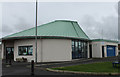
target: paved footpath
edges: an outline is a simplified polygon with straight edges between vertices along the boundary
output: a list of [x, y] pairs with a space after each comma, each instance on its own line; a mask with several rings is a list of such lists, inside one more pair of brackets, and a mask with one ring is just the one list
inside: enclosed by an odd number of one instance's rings
[[[90, 77], [98, 77], [100, 76], [86, 75], [81, 75], [83, 74], [79, 75], [65, 73], [61, 73], [48, 71], [47, 72], [46, 68], [55, 67], [64, 66], [68, 66], [81, 64], [85, 64], [97, 62], [113, 61], [115, 61], [119, 58], [115, 57], [112, 57], [114, 58], [110, 58], [96, 59], [87, 59], [79, 60], [75, 60], [71, 62], [67, 62], [53, 63], [42, 63], [41, 65], [41, 63], [34, 65], [36, 66], [35, 69], [35, 76], [45, 75], [49, 75], [60, 76], [60, 77], [62, 76], [69, 77], [73, 76], [77, 77], [77, 76], [81, 77], [79, 76]], [[29, 76], [30, 76], [31, 71], [30, 64], [30, 63], [15, 62], [13, 62], [11, 66], [6, 66], [5, 61], [3, 61], [2, 66], [2, 73], [3, 77], [10, 77], [11, 74], [11, 77], [13, 77], [13, 75], [20, 75], [22, 76], [20, 77], [24, 77], [21, 75]], [[106, 77], [115, 77], [113, 76], [103, 76]], [[117, 77], [119, 76], [114, 76]]]

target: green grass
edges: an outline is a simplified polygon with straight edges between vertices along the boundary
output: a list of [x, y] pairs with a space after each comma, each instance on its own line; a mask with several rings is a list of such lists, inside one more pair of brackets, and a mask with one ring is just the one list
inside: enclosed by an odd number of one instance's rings
[[100, 73], [104, 72], [111, 73], [116, 73], [120, 72], [120, 67], [119, 69], [117, 68], [113, 68], [112, 66], [112, 62], [100, 62], [102, 63], [98, 63], [86, 64], [82, 64], [73, 66], [61, 67], [56, 68], [52, 68], [50, 69], [57, 70], [64, 70], [71, 71], [84, 72], [102, 72]]

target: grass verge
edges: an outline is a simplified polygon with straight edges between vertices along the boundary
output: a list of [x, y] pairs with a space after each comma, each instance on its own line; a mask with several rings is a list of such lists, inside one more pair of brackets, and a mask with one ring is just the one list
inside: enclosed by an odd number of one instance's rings
[[120, 68], [113, 68], [112, 66], [112, 62], [102, 62], [98, 63], [87, 64], [83, 64], [72, 66], [63, 67], [51, 68], [49, 69], [56, 70], [60, 70], [69, 71], [82, 72], [92, 72], [103, 73], [101, 72], [106, 73], [120, 73]]

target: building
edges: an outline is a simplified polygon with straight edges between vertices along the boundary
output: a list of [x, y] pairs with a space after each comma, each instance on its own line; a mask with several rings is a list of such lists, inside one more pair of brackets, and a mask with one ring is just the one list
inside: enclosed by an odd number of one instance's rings
[[[89, 37], [85, 34], [76, 21], [61, 20], [57, 20], [52, 22], [38, 26], [37, 31], [38, 31], [37, 33], [38, 37], [37, 42], [37, 62], [41, 62], [64, 61], [71, 61], [72, 59], [85, 58], [89, 58]], [[12, 60], [13, 58], [15, 62], [16, 60], [16, 58], [23, 58], [21, 57], [27, 58], [28, 61], [35, 60], [35, 27], [10, 35], [3, 38], [2, 39], [2, 57], [3, 59], [7, 59], [11, 51], [12, 53]]]
[[107, 40], [103, 39], [95, 39], [91, 41], [90, 46], [90, 58], [94, 57], [92, 58], [98, 58], [107, 57], [118, 56], [118, 41]]
[[[70, 61], [74, 59], [85, 58], [99, 58], [111, 56], [117, 56], [118, 54], [118, 45], [117, 47], [118, 42], [114, 41], [97, 39], [95, 40], [90, 40], [88, 36], [85, 33], [80, 27], [78, 23], [75, 21], [61, 20], [58, 20], [51, 22], [37, 27], [37, 62], [47, 62], [66, 61]], [[21, 57], [27, 58], [28, 61], [35, 60], [36, 55], [35, 54], [35, 27], [16, 33], [12, 34], [2, 38], [2, 58], [5, 59], [9, 58], [10, 52], [11, 54], [11, 58], [14, 59], [15, 62], [17, 58], [23, 58]], [[112, 49], [114, 50], [111, 50]]]

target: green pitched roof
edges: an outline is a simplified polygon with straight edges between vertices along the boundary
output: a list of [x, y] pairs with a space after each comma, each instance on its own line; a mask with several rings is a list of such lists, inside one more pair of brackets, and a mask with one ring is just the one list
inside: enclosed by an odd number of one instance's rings
[[111, 40], [103, 39], [94, 39], [90, 41], [100, 41], [109, 42], [118, 43], [118, 41]]
[[[89, 38], [80, 27], [76, 21], [61, 20], [57, 20], [46, 24], [41, 25], [37, 27], [37, 36], [40, 37], [38, 36], [42, 36], [45, 37], [43, 36], [48, 37], [65, 37], [74, 38], [89, 39]], [[21, 37], [26, 37], [35, 36], [35, 27], [29, 29], [16, 33], [15, 33], [11, 35], [9, 35], [3, 38]]]

